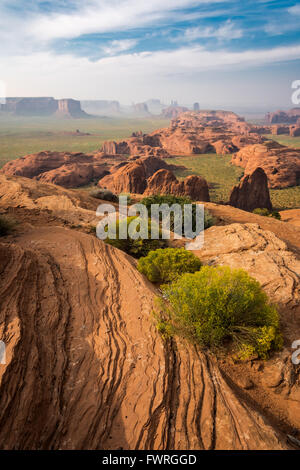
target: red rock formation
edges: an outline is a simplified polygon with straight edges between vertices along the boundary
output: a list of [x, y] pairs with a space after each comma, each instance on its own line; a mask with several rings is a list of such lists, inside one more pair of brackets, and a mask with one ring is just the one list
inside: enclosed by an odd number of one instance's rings
[[298, 125], [292, 126], [291, 125], [289, 129], [290, 133], [290, 136], [295, 137], [299, 137], [300, 135], [300, 125], [296, 124]]
[[178, 196], [187, 196], [196, 201], [210, 201], [209, 194], [208, 185], [205, 179], [200, 176], [193, 175], [189, 176], [183, 181], [178, 181], [174, 174], [171, 171], [162, 169], [158, 171], [151, 177], [147, 180], [147, 188], [144, 194], [146, 195], [163, 194], [170, 194]]
[[133, 134], [131, 138], [119, 143], [113, 142], [106, 142], [103, 144], [102, 151], [108, 153], [124, 153], [134, 155], [152, 155], [164, 158], [173, 155], [181, 154], [186, 155], [207, 153], [210, 152], [226, 154], [235, 152], [246, 145], [257, 143], [261, 143], [267, 139], [254, 132], [258, 129], [249, 125], [241, 118], [234, 113], [222, 111], [200, 111], [198, 112], [186, 112], [173, 119], [169, 128], [160, 129], [148, 135], [143, 134], [140, 132]]
[[61, 185], [65, 187], [74, 187], [87, 184], [91, 181], [107, 174], [110, 165], [104, 160], [102, 154], [94, 155], [88, 155], [80, 153], [54, 152], [47, 151], [25, 156], [7, 163], [1, 170], [4, 174], [12, 176], [21, 176], [38, 179], [47, 182]]
[[124, 192], [141, 194], [145, 191], [147, 184], [147, 179], [160, 169], [170, 169], [174, 167], [169, 165], [165, 161], [156, 157], [151, 156], [147, 157], [142, 157], [129, 160], [128, 162], [119, 164], [115, 167], [111, 168], [111, 173], [100, 180], [98, 184], [99, 186], [107, 188], [118, 194]]
[[272, 206], [268, 186], [268, 181], [267, 177], [265, 173], [261, 168], [257, 168], [253, 173], [242, 178], [239, 184], [233, 188], [230, 195], [230, 199], [229, 204], [237, 208], [247, 211], [251, 212], [257, 208], [267, 208], [268, 210], [272, 210]]
[[274, 141], [270, 141], [263, 144], [257, 144], [248, 146], [242, 149], [237, 153], [232, 156], [231, 163], [245, 168], [245, 174], [248, 175], [254, 172], [255, 169], [259, 167], [263, 169], [267, 176], [270, 188], [282, 188], [292, 186], [296, 186], [300, 176], [300, 149], [294, 149], [283, 146]]
[[287, 126], [274, 125], [271, 129], [271, 133], [274, 135], [288, 135], [289, 133], [289, 127]]
[[300, 108], [294, 108], [286, 112], [280, 110], [272, 113], [268, 113], [266, 116], [266, 120], [270, 123], [272, 124], [279, 123], [284, 123], [291, 124], [296, 123], [297, 119], [300, 118]]
[[180, 106], [169, 106], [169, 107], [162, 110], [161, 117], [167, 119], [173, 119], [179, 116], [180, 114], [188, 111], [188, 108]]
[[62, 99], [57, 101], [57, 109], [56, 114], [58, 117], [73, 118], [83, 118], [88, 116], [81, 108], [80, 101], [75, 100], [71, 99]]

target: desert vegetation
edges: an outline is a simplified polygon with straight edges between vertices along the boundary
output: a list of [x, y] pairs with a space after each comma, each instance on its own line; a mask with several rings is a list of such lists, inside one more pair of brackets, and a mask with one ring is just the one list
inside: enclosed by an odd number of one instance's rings
[[5, 236], [9, 234], [15, 230], [16, 225], [16, 221], [10, 217], [5, 215], [0, 215], [0, 237]]
[[267, 358], [270, 352], [281, 348], [282, 340], [279, 328], [279, 316], [275, 306], [271, 305], [267, 296], [262, 290], [260, 284], [247, 273], [240, 269], [234, 269], [224, 266], [220, 267], [204, 266], [201, 270], [192, 274], [184, 274], [169, 284], [162, 286], [163, 299], [159, 299], [161, 311], [158, 323], [158, 329], [165, 337], [172, 334], [178, 334], [203, 347], [215, 351], [224, 349], [228, 350], [240, 359], [247, 359], [253, 357]]
[[202, 264], [199, 258], [196, 257], [193, 253], [182, 248], [165, 248], [152, 251], [145, 257], [140, 258], [137, 266], [139, 271], [146, 276], [151, 282], [158, 283], [165, 283], [173, 281], [184, 273], [193, 273], [200, 270]]
[[[167, 246], [166, 240], [161, 239], [157, 240], [155, 239], [151, 239], [151, 224], [149, 220], [148, 225], [148, 239], [140, 238], [134, 239], [129, 236], [125, 239], [120, 239], [120, 231], [123, 225], [125, 225], [128, 234], [128, 229], [131, 222], [133, 222], [137, 218], [134, 216], [121, 221], [118, 219], [116, 223], [116, 238], [114, 239], [108, 237], [105, 241], [109, 244], [119, 249], [136, 258], [141, 258], [139, 257], [145, 256], [151, 251]], [[137, 224], [137, 230], [139, 230], [139, 226]]]
[[253, 212], [255, 214], [268, 217], [272, 217], [278, 220], [282, 219], [278, 211], [270, 211], [266, 208], [256, 208], [258, 209], [254, 209]]

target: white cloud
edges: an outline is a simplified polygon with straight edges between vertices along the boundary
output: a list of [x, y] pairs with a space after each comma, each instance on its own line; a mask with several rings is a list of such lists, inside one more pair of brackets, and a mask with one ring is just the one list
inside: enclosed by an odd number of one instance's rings
[[288, 11], [291, 15], [295, 15], [299, 16], [300, 14], [300, 6], [299, 4], [297, 5], [292, 6], [294, 7], [290, 7], [289, 6]]
[[243, 36], [243, 31], [239, 28], [231, 20], [227, 20], [227, 21], [217, 28], [209, 27], [195, 27], [186, 29], [183, 36], [177, 37], [176, 40], [177, 41], [185, 40], [183, 41], [191, 42], [201, 38], [215, 38], [219, 40], [230, 40], [240, 38]]
[[[92, 62], [85, 58], [68, 55], [58, 55], [51, 53], [39, 53], [26, 57], [22, 56], [6, 59], [2, 65], [5, 72], [1, 79], [7, 82], [9, 95], [16, 94], [20, 87], [24, 94], [30, 96], [55, 94], [63, 97], [88, 98], [97, 98], [101, 89], [101, 94], [112, 97], [125, 96], [129, 99], [146, 94], [152, 95], [157, 86], [166, 89], [176, 86], [180, 89], [186, 77], [191, 77], [197, 82], [197, 74], [203, 71], [240, 68], [240, 69], [264, 65], [284, 61], [300, 59], [300, 45], [260, 50], [249, 50], [241, 52], [232, 52], [224, 50], [209, 51], [201, 47], [187, 47], [169, 51], [163, 51], [122, 54], [118, 56], [108, 57]], [[20, 84], [20, 76], [24, 78]]]
[[189, 7], [211, 4], [216, 4], [226, 0], [153, 0], [149, 1], [139, 0], [93, 0], [86, 6], [77, 11], [70, 14], [63, 13], [63, 14], [40, 15], [28, 24], [28, 29], [33, 36], [45, 40], [49, 40], [63, 38], [73, 38], [85, 34], [98, 33], [102, 33], [110, 31], [123, 30], [144, 26], [167, 18], [170, 13]]
[[102, 52], [103, 50], [104, 54], [112, 56], [117, 54], [128, 50], [133, 48], [138, 42], [137, 40], [131, 39], [125, 39], [123, 40], [114, 40], [112, 41], [108, 44], [102, 47]]

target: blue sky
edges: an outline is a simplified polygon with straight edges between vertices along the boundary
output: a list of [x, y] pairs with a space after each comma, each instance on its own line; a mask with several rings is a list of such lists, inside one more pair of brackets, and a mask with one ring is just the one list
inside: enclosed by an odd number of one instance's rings
[[80, 99], [118, 99], [124, 103], [141, 101], [151, 98], [159, 98], [165, 102], [176, 99], [182, 103], [197, 101], [206, 106], [223, 107], [233, 106], [262, 107], [291, 106], [291, 83], [300, 78], [300, 3], [295, 1], [254, 0], [250, 2], [238, 0], [60, 0], [49, 1], [27, 0], [0, 0], [0, 80], [6, 84], [7, 94], [11, 96], [25, 96], [52, 95], [56, 97], [72, 97]]

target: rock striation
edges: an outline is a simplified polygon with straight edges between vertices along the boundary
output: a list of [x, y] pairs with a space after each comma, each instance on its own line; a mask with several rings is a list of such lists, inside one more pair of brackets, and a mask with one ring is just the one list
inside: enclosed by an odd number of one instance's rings
[[272, 207], [268, 185], [268, 179], [263, 169], [258, 167], [251, 175], [247, 175], [242, 178], [239, 184], [232, 189], [230, 196], [229, 204], [240, 209], [251, 212], [257, 208], [266, 208], [271, 211]]
[[286, 112], [279, 110], [275, 112], [266, 114], [266, 121], [272, 124], [283, 123], [292, 124], [297, 122], [297, 121], [300, 117], [300, 108], [294, 108]]

